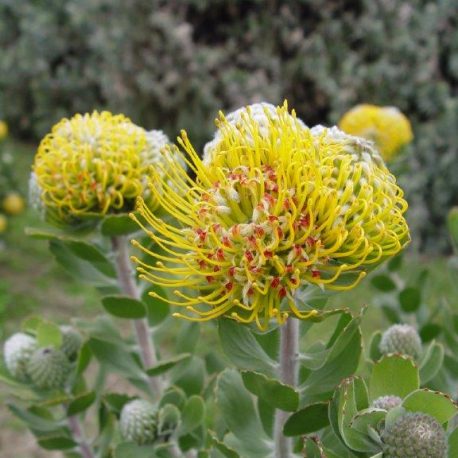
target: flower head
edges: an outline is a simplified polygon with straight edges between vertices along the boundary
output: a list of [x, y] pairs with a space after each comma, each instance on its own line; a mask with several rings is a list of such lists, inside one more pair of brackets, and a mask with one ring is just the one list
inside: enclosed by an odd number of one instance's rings
[[402, 404], [402, 400], [400, 397], [393, 395], [385, 395], [387, 396], [383, 396], [379, 397], [372, 402], [371, 407], [374, 408], [383, 409], [388, 411], [389, 410]]
[[391, 160], [401, 149], [412, 141], [413, 137], [412, 129], [409, 121], [406, 116], [395, 107], [382, 107], [366, 104], [362, 104], [356, 106], [345, 114], [339, 122], [339, 127], [346, 133], [362, 137], [373, 141], [386, 161]]
[[6, 122], [0, 120], [0, 141], [7, 137], [8, 133], [8, 126]]
[[429, 415], [421, 413], [410, 413], [410, 412], [398, 418], [392, 426], [385, 429], [382, 435], [382, 440], [384, 444], [383, 451], [383, 457], [390, 458], [447, 458], [447, 438], [444, 430], [435, 418]]
[[[147, 187], [146, 177], [149, 168], [161, 161], [161, 149], [168, 140], [162, 132], [159, 139], [156, 131], [149, 133], [134, 124], [123, 115], [113, 115], [108, 112], [94, 112], [91, 114], [75, 115], [72, 119], [62, 119], [42, 141], [37, 152], [33, 169], [35, 201], [37, 191], [50, 219], [71, 224], [89, 216], [100, 217], [108, 213], [120, 213], [132, 211], [136, 197], [143, 194]], [[155, 206], [149, 195], [145, 195], [150, 205]]]
[[416, 358], [420, 356], [422, 349], [421, 339], [417, 331], [413, 326], [406, 324], [394, 324], [384, 332], [380, 341], [379, 348], [382, 354], [399, 353], [411, 356], [411, 357]]
[[32, 355], [38, 346], [35, 338], [25, 333], [16, 333], [7, 339], [4, 345], [4, 354], [5, 364], [9, 372], [17, 379], [24, 382], [28, 380], [27, 366]]
[[157, 439], [157, 408], [146, 400], [136, 399], [125, 404], [122, 409], [120, 417], [120, 429], [122, 437], [126, 440], [134, 442], [139, 445], [151, 444]]
[[282, 324], [290, 313], [304, 319], [319, 316], [317, 309], [300, 310], [295, 301], [295, 291], [311, 284], [335, 290], [352, 288], [371, 269], [385, 259], [399, 252], [409, 239], [408, 227], [403, 216], [407, 206], [400, 189], [382, 161], [375, 160], [369, 145], [356, 144], [349, 135], [343, 140], [329, 139], [326, 128], [314, 134], [288, 112], [286, 105], [275, 110], [275, 117], [266, 111], [267, 125], [260, 125], [248, 108], [241, 115], [243, 123], [234, 124], [221, 116], [219, 121], [220, 141], [207, 165], [203, 164], [185, 134], [179, 140], [187, 155], [190, 168], [196, 173], [196, 180], [191, 180], [181, 168], [168, 169], [166, 190], [152, 190], [162, 207], [176, 218], [178, 226], [169, 224], [154, 215], [143, 200], [139, 199], [138, 210], [141, 216], [137, 221], [162, 251], [153, 251], [134, 243], [155, 260], [150, 264], [136, 258], [142, 278], [172, 289], [175, 299], [162, 298], [187, 310], [176, 315], [200, 321], [227, 315], [240, 322], [255, 322], [262, 329], [267, 328], [272, 317]]

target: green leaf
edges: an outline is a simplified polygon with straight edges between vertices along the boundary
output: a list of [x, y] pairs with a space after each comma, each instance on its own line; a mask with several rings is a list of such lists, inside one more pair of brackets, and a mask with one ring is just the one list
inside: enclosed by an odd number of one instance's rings
[[200, 334], [200, 330], [201, 326], [197, 323], [186, 321], [182, 321], [181, 328], [176, 339], [175, 350], [178, 353], [193, 353], [198, 341]]
[[171, 404], [175, 405], [178, 409], [182, 410], [185, 403], [186, 397], [185, 392], [179, 387], [175, 386], [171, 386], [166, 390], [159, 403], [160, 407], [164, 406], [167, 404]]
[[182, 422], [179, 430], [179, 434], [183, 435], [187, 434], [191, 432], [203, 423], [205, 415], [205, 405], [202, 397], [194, 395], [187, 400], [182, 412]]
[[114, 215], [106, 216], [103, 220], [101, 226], [101, 231], [102, 235], [110, 237], [115, 236], [120, 236], [130, 234], [140, 230], [140, 229], [137, 223], [131, 219], [128, 215], [124, 214], [125, 215]]
[[372, 361], [378, 361], [382, 356], [382, 355], [379, 349], [380, 342], [382, 337], [382, 333], [378, 329], [372, 336], [369, 345], [369, 355]]
[[185, 353], [170, 358], [165, 360], [161, 360], [157, 365], [150, 368], [146, 371], [149, 376], [155, 376], [160, 375], [171, 369], [176, 365], [181, 362], [186, 360], [191, 357], [191, 353]]
[[323, 448], [321, 443], [318, 437], [304, 437], [303, 448], [304, 456], [308, 458], [324, 458], [325, 456]]
[[412, 287], [407, 287], [399, 293], [399, 300], [403, 311], [408, 313], [412, 313], [416, 311], [420, 307], [421, 303], [421, 292], [418, 288]]
[[279, 349], [280, 335], [280, 331], [278, 327], [270, 331], [261, 333], [254, 332], [254, 336], [263, 349], [268, 355], [271, 359], [276, 359], [278, 354]]
[[428, 347], [420, 365], [420, 380], [423, 385], [428, 382], [434, 378], [441, 368], [444, 360], [444, 347], [439, 343], [433, 341]]
[[428, 323], [421, 327], [421, 328], [419, 332], [422, 342], [425, 343], [429, 342], [439, 336], [439, 335], [442, 331], [442, 327], [437, 324], [433, 323]]
[[245, 386], [251, 393], [261, 398], [274, 407], [286, 411], [294, 411], [298, 408], [299, 400], [299, 394], [290, 386], [284, 384], [274, 379], [269, 378], [263, 374], [257, 372], [247, 371], [242, 371], [241, 375]]
[[49, 242], [50, 251], [54, 256], [57, 262], [75, 278], [88, 284], [99, 287], [112, 285], [116, 285], [114, 279], [103, 274], [88, 262], [83, 260], [75, 255], [71, 250], [64, 242], [55, 239]]
[[203, 359], [197, 356], [193, 356], [174, 368], [171, 374], [171, 379], [173, 383], [182, 388], [188, 396], [201, 393], [203, 389], [205, 381], [205, 363]]
[[358, 452], [377, 452], [378, 448], [368, 435], [352, 428], [352, 421], [358, 410], [357, 393], [361, 389], [357, 387], [362, 382], [359, 378], [356, 377], [344, 380], [336, 391], [330, 408], [335, 411], [330, 413], [330, 420], [333, 428], [337, 428], [338, 434], [349, 448]]
[[36, 333], [37, 342], [40, 347], [46, 347], [50, 346], [58, 348], [62, 345], [62, 335], [59, 326], [53, 323], [47, 321], [43, 321], [39, 323], [37, 328]]
[[89, 364], [92, 357], [92, 353], [89, 346], [87, 342], [85, 342], [80, 349], [78, 353], [78, 356], [76, 364], [76, 371], [77, 375], [80, 375], [85, 371]]
[[53, 420], [47, 419], [40, 415], [38, 415], [13, 404], [7, 403], [8, 408], [13, 414], [19, 418], [32, 430], [42, 432], [53, 432], [59, 429], [61, 425], [59, 422]]
[[381, 396], [390, 395], [394, 395], [403, 398], [411, 392], [419, 388], [419, 372], [411, 358], [399, 355], [387, 355], [374, 364], [369, 384], [369, 398], [372, 401]]
[[152, 458], [156, 457], [155, 451], [155, 447], [151, 445], [143, 446], [136, 445], [132, 442], [124, 442], [117, 445], [114, 451], [114, 458]]
[[228, 428], [239, 440], [250, 453], [242, 456], [269, 456], [273, 446], [270, 440], [264, 431], [259, 419], [250, 394], [244, 386], [240, 375], [235, 369], [226, 369], [218, 377], [216, 388], [216, 401], [222, 414], [222, 417]]
[[142, 293], [141, 299], [146, 308], [147, 316], [150, 327], [154, 327], [158, 326], [169, 316], [170, 310], [169, 305], [165, 302], [149, 294], [152, 290], [164, 298], [165, 294], [166, 293], [158, 291], [162, 289], [155, 285], [149, 288]]
[[92, 352], [99, 362], [108, 366], [113, 370], [119, 373], [129, 379], [133, 379], [146, 380], [146, 376], [138, 365], [136, 361], [131, 354], [120, 345], [114, 344], [110, 342], [92, 338], [88, 342], [88, 343]]
[[376, 430], [378, 429], [379, 425], [384, 419], [387, 412], [385, 410], [374, 408], [368, 408], [357, 412], [353, 418], [350, 426], [364, 434], [368, 434], [368, 428], [371, 427]]
[[270, 404], [266, 402], [261, 398], [257, 398], [257, 408], [261, 422], [263, 426], [265, 432], [271, 437], [273, 436], [273, 431], [275, 416], [275, 408]]
[[93, 391], [91, 391], [78, 396], [69, 403], [67, 410], [67, 415], [72, 416], [84, 411], [92, 405], [96, 398], [96, 393]]
[[111, 410], [117, 414], [119, 414], [126, 403], [136, 398], [135, 397], [124, 394], [112, 393], [108, 393], [103, 396], [103, 400]]
[[307, 404], [326, 399], [329, 399], [333, 390], [343, 379], [352, 375], [356, 370], [358, 366], [362, 350], [361, 333], [359, 326], [360, 318], [358, 317], [352, 320], [344, 329], [337, 339], [326, 357], [324, 365], [317, 370], [313, 371], [310, 375], [300, 387], [301, 397], [301, 403]]
[[449, 212], [447, 219], [447, 224], [451, 239], [455, 250], [458, 250], [458, 207], [453, 207]]
[[77, 446], [77, 444], [74, 440], [69, 437], [63, 436], [41, 436], [38, 440], [38, 444], [43, 448], [47, 450], [65, 450], [73, 448]]
[[385, 292], [387, 292], [392, 291], [396, 289], [396, 285], [392, 279], [387, 275], [376, 275], [378, 276], [374, 276], [371, 280], [371, 283], [374, 287], [380, 291]]
[[390, 272], [398, 271], [400, 268], [403, 262], [403, 255], [402, 253], [398, 255], [390, 259], [391, 260], [387, 263], [387, 267]]
[[398, 310], [390, 305], [385, 304], [381, 306], [381, 309], [384, 315], [389, 322], [393, 324], [396, 324], [402, 321], [401, 318], [400, 313], [399, 315]]
[[21, 330], [25, 332], [30, 332], [28, 333], [36, 334], [38, 326], [44, 321], [45, 321], [42, 317], [38, 316], [30, 316], [23, 320], [21, 324]]
[[283, 431], [286, 436], [296, 436], [313, 433], [329, 425], [328, 410], [328, 402], [321, 402], [307, 406], [291, 415], [285, 423]]
[[107, 258], [96, 246], [84, 241], [79, 240], [77, 241], [67, 241], [65, 244], [73, 254], [83, 260], [88, 262], [99, 271], [108, 277], [117, 278], [116, 270], [112, 262], [110, 262]]
[[448, 438], [448, 458], [456, 458], [458, 455], [458, 428], [455, 428]]
[[235, 365], [241, 369], [253, 370], [261, 372], [271, 376], [275, 376], [277, 364], [273, 359], [272, 360], [257, 341], [248, 327], [235, 322], [232, 320], [223, 318], [218, 321], [218, 329], [221, 343], [223, 350], [228, 357]]
[[140, 301], [126, 296], [116, 295], [114, 296], [107, 296], [102, 299], [102, 304], [105, 310], [110, 314], [118, 318], [133, 319], [138, 319], [142, 318], [146, 316], [146, 310], [144, 304]]
[[439, 423], [444, 424], [453, 418], [458, 412], [457, 406], [454, 402], [448, 395], [426, 389], [421, 389], [413, 392], [406, 397], [401, 405], [407, 410], [413, 412], [421, 412], [433, 416]]
[[240, 455], [233, 450], [231, 449], [225, 444], [219, 440], [215, 434], [211, 431], [209, 431], [210, 438], [210, 442], [214, 449], [215, 449], [219, 452], [226, 458], [240, 458]]

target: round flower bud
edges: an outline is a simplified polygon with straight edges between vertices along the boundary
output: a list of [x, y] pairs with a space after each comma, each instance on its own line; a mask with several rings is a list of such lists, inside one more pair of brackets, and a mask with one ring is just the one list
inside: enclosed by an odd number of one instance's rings
[[371, 405], [372, 408], [375, 408], [387, 410], [387, 411], [395, 407], [396, 407], [402, 403], [402, 399], [400, 397], [393, 395], [388, 395], [386, 396], [382, 396], [374, 400]]
[[8, 214], [13, 215], [17, 215], [23, 212], [25, 206], [23, 198], [16, 192], [11, 192], [3, 199], [2, 204], [3, 210]]
[[301, 129], [306, 127], [303, 121], [293, 115], [280, 116], [277, 107], [269, 103], [262, 102], [252, 104], [238, 109], [230, 113], [225, 116], [220, 112], [220, 119], [215, 120], [218, 128], [212, 141], [208, 142], [204, 147], [204, 151], [202, 160], [204, 165], [208, 165], [219, 155], [223, 154], [227, 145], [225, 139], [225, 125], [226, 123], [235, 128], [233, 133], [241, 137], [244, 141], [254, 145], [254, 140], [252, 127], [250, 124], [253, 119], [256, 123], [257, 127], [257, 134], [267, 140], [270, 138], [273, 129], [278, 128], [286, 123], [290, 129]]
[[385, 160], [389, 161], [400, 151], [402, 147], [410, 143], [413, 139], [412, 129], [409, 120], [395, 107], [383, 107], [366, 104], [361, 104], [348, 111], [342, 118], [339, 123], [339, 127], [344, 131], [350, 134], [362, 137], [373, 141]]
[[40, 389], [59, 389], [64, 387], [71, 370], [71, 365], [64, 353], [57, 349], [49, 347], [37, 349], [33, 354], [27, 366], [27, 370], [34, 385]]
[[70, 326], [61, 326], [60, 328], [62, 335], [62, 341], [61, 350], [67, 357], [71, 361], [75, 360], [80, 349], [83, 341], [81, 334], [74, 328]]
[[180, 412], [176, 406], [171, 404], [168, 404], [159, 410], [158, 417], [158, 432], [160, 436], [167, 438], [175, 431], [180, 421]]
[[379, 349], [382, 354], [398, 353], [410, 356], [417, 359], [420, 356], [422, 349], [421, 339], [417, 331], [413, 326], [405, 324], [396, 324], [387, 329], [383, 334], [379, 345]]
[[383, 444], [383, 458], [447, 458], [447, 441], [445, 432], [440, 424], [432, 416], [422, 413], [407, 413], [396, 420], [394, 424], [384, 430], [381, 437]]
[[120, 420], [120, 429], [122, 437], [128, 441], [132, 441], [139, 445], [151, 444], [157, 439], [157, 410], [151, 403], [145, 400], [137, 399], [126, 403], [121, 411]]
[[4, 347], [4, 356], [6, 367], [13, 377], [22, 382], [28, 381], [27, 366], [32, 354], [36, 349], [37, 346], [35, 338], [25, 333], [16, 333], [6, 340]]

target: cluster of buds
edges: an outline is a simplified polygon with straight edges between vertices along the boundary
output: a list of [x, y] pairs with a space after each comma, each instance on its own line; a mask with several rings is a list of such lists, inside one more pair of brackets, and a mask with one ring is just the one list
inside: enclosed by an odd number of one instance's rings
[[387, 329], [383, 334], [379, 346], [379, 351], [383, 354], [397, 353], [410, 356], [415, 359], [420, 358], [422, 350], [422, 345], [420, 337], [417, 331], [413, 326], [405, 324], [396, 324]]
[[6, 340], [4, 347], [4, 356], [6, 368], [15, 379], [20, 382], [30, 384], [34, 387], [42, 390], [63, 389], [72, 371], [72, 362], [75, 360], [82, 343], [82, 337], [74, 328], [67, 326], [61, 327], [62, 341], [60, 348], [50, 347], [39, 347], [35, 337], [25, 333], [16, 333]]
[[147, 445], [162, 441], [168, 441], [170, 437], [176, 430], [180, 421], [180, 413], [176, 406], [169, 404], [159, 408], [148, 401], [140, 399], [137, 399], [127, 402], [123, 407], [120, 415], [119, 424], [121, 434], [124, 440], [133, 442], [139, 445]]

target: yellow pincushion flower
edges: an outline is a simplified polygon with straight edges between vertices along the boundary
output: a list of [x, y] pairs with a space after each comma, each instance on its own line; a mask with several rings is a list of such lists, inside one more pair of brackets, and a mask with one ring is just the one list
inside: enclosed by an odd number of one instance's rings
[[[62, 119], [41, 142], [35, 160], [33, 171], [35, 184], [47, 214], [58, 221], [66, 223], [75, 223], [88, 216], [100, 217], [108, 213], [121, 213], [131, 211], [134, 207], [136, 197], [143, 194], [148, 187], [146, 177], [149, 167], [161, 161], [160, 149], [167, 143], [166, 135], [159, 136], [147, 132], [134, 124], [125, 115], [114, 115], [108, 112], [99, 113], [95, 111], [91, 114], [76, 115], [70, 119]], [[150, 205], [156, 206], [157, 202], [147, 197]]]
[[228, 122], [222, 114], [219, 120], [219, 141], [206, 165], [199, 158], [184, 132], [179, 142], [186, 153], [189, 166], [197, 175], [192, 181], [181, 168], [169, 169], [164, 190], [151, 189], [162, 206], [178, 221], [177, 226], [167, 223], [151, 212], [143, 200], [139, 199], [139, 218], [133, 216], [161, 250], [154, 251], [133, 241], [153, 262], [133, 258], [143, 279], [170, 289], [175, 298], [163, 297], [165, 301], [183, 308], [183, 312], [174, 315], [196, 321], [205, 321], [225, 315], [244, 323], [255, 321], [259, 328], [266, 329], [272, 318], [283, 324], [290, 313], [302, 319], [318, 317], [318, 310], [300, 310], [294, 299], [297, 290], [312, 284], [335, 290], [352, 288], [371, 269], [385, 259], [398, 253], [409, 240], [409, 231], [403, 215], [407, 207], [401, 190], [370, 143], [335, 130], [319, 128], [312, 131], [295, 120], [284, 105], [272, 115], [266, 114], [269, 121], [267, 130], [259, 125], [249, 109], [245, 110], [239, 123]]
[[395, 107], [383, 107], [367, 104], [362, 104], [356, 106], [347, 112], [342, 118], [339, 123], [339, 127], [345, 132], [349, 134], [359, 136], [373, 141], [380, 152], [385, 161], [390, 161], [401, 149], [413, 140], [413, 135], [410, 123], [406, 116]]

